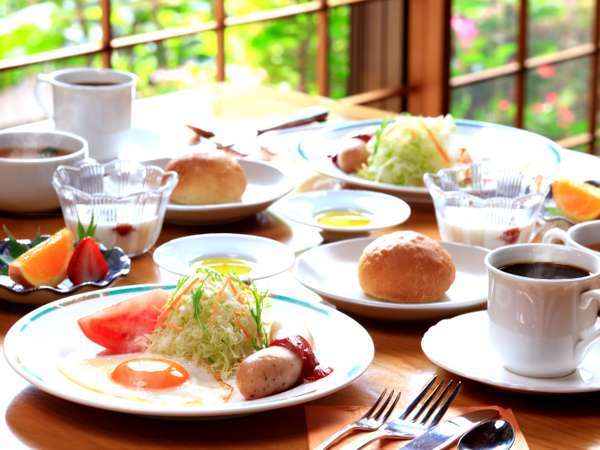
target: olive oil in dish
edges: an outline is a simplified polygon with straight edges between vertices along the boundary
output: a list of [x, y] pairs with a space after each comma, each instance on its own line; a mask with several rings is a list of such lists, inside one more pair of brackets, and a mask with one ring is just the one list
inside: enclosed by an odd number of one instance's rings
[[333, 227], [348, 228], [368, 226], [372, 221], [371, 215], [365, 212], [350, 210], [330, 210], [328, 211], [320, 212], [315, 217], [317, 224], [327, 226]]
[[209, 268], [225, 275], [232, 274], [238, 276], [244, 276], [250, 274], [254, 267], [254, 263], [245, 259], [236, 257], [211, 257], [198, 260], [192, 266], [193, 269], [204, 268]]

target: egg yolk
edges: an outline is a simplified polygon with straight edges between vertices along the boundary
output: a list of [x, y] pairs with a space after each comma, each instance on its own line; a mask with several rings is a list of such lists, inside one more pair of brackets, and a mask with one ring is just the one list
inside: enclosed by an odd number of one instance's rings
[[158, 358], [137, 358], [122, 362], [114, 369], [111, 375], [112, 380], [121, 385], [129, 388], [144, 389], [161, 389], [172, 388], [180, 385], [190, 378], [187, 371], [183, 366], [176, 362]]

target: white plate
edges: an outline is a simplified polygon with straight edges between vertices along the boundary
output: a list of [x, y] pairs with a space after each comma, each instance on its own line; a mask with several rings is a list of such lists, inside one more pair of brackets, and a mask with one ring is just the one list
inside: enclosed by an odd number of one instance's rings
[[276, 275], [287, 270], [292, 266], [295, 256], [291, 248], [286, 245], [271, 239], [250, 235], [222, 233], [207, 234], [187, 236], [169, 241], [163, 244], [154, 251], [153, 258], [155, 263], [162, 269], [179, 276], [193, 273], [192, 264], [201, 259], [213, 257], [232, 257], [244, 259], [252, 263], [252, 271], [241, 279], [261, 279]]
[[[204, 225], [234, 222], [256, 214], [266, 209], [273, 203], [291, 191], [293, 186], [279, 169], [270, 164], [264, 162], [244, 159], [237, 159], [246, 174], [247, 182], [247, 187], [239, 203], [229, 203], [210, 205], [180, 205], [169, 203], [166, 211], [165, 222], [187, 225]], [[168, 157], [144, 162], [144, 164], [153, 164], [164, 168], [169, 161]]]
[[63, 299], [34, 310], [15, 323], [5, 336], [3, 347], [6, 359], [13, 369], [32, 384], [45, 392], [70, 401], [103, 409], [135, 414], [166, 417], [215, 418], [250, 414], [299, 404], [323, 397], [341, 389], [359, 377], [369, 367], [374, 355], [373, 342], [365, 329], [351, 318], [324, 305], [290, 297], [274, 295], [271, 304], [271, 317], [287, 320], [303, 320], [309, 323], [315, 339], [315, 350], [321, 363], [333, 368], [332, 374], [318, 381], [301, 385], [284, 392], [264, 398], [250, 401], [235, 401], [222, 405], [192, 405], [181, 407], [161, 407], [155, 404], [113, 397], [86, 389], [70, 381], [59, 372], [58, 365], [63, 359], [73, 354], [95, 354], [102, 349], [84, 337], [76, 322], [78, 318], [134, 295], [158, 287], [173, 288], [173, 285], [139, 285], [111, 289]]
[[[305, 193], [291, 196], [278, 203], [278, 211], [285, 215], [290, 219], [303, 224], [339, 233], [358, 233], [391, 227], [405, 222], [410, 216], [411, 211], [409, 205], [401, 199], [393, 196], [371, 191], [349, 190], [330, 190]], [[317, 222], [316, 217], [319, 213], [331, 210], [353, 210], [371, 215], [371, 223], [365, 226], [353, 227], [340, 227], [323, 225]]]
[[441, 318], [483, 306], [487, 300], [488, 280], [484, 260], [487, 250], [481, 248], [452, 243], [440, 242], [450, 254], [456, 267], [456, 278], [443, 300], [429, 303], [396, 303], [374, 299], [363, 292], [358, 282], [358, 262], [363, 250], [374, 238], [359, 238], [328, 244], [309, 250], [297, 258], [293, 271], [296, 278], [307, 287], [327, 299], [340, 308], [356, 314], [379, 319], [398, 319], [415, 320]]
[[[558, 144], [544, 137], [531, 132], [506, 126], [483, 122], [456, 119], [457, 130], [452, 137], [451, 147], [466, 147], [474, 160], [491, 158], [498, 165], [506, 164], [511, 167], [519, 166], [524, 171], [531, 170], [539, 174], [551, 174], [556, 172], [561, 159]], [[375, 128], [381, 124], [382, 120], [367, 120], [347, 123], [330, 128], [301, 142], [298, 148], [300, 155], [312, 165], [313, 169], [321, 173], [361, 187], [398, 196], [409, 202], [416, 203], [432, 203], [427, 187], [403, 186], [366, 180], [357, 176], [343, 172], [333, 162], [330, 156], [335, 152], [337, 142], [342, 138], [350, 136], [370, 127]]]
[[446, 370], [466, 378], [508, 390], [542, 393], [572, 393], [600, 391], [600, 341], [592, 346], [580, 367], [570, 375], [559, 378], [535, 378], [518, 375], [504, 369], [489, 340], [489, 321], [487, 311], [478, 311], [443, 320], [429, 329], [424, 335], [421, 345], [425, 354], [432, 362]]

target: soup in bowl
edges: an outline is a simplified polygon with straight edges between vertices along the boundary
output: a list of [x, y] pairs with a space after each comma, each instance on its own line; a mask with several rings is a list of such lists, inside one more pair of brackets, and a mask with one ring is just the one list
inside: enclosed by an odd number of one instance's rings
[[0, 133], [0, 210], [18, 213], [35, 213], [53, 210], [59, 208], [59, 201], [51, 183], [53, 173], [59, 165], [75, 165], [86, 158], [88, 154], [88, 145], [85, 139], [70, 133], [59, 131], [6, 131]]

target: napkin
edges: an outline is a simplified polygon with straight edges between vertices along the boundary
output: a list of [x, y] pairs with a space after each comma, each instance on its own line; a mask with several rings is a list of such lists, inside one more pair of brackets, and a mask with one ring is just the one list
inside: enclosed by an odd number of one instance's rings
[[[305, 407], [305, 415], [307, 426], [309, 448], [312, 449], [336, 431], [345, 425], [357, 419], [368, 410], [368, 406], [332, 406], [310, 405]], [[511, 409], [505, 409], [498, 406], [481, 406], [479, 407], [451, 407], [445, 415], [443, 420], [478, 409], [494, 409], [498, 410], [502, 418], [512, 424], [515, 432], [515, 442], [511, 450], [528, 450], [529, 448]], [[404, 441], [394, 440], [385, 440], [372, 444], [369, 448], [375, 449], [388, 450], [396, 449], [401, 446]], [[357, 432], [350, 435], [335, 447], [342, 449], [344, 445], [349, 443], [363, 432]], [[452, 445], [449, 449], [456, 449], [456, 445]]]

